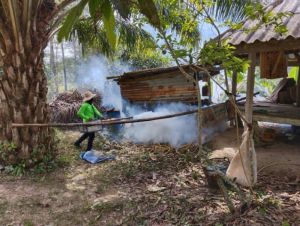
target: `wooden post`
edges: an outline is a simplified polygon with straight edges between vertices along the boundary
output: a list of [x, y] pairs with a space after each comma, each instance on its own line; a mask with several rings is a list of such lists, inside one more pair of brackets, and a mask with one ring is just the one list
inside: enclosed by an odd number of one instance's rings
[[235, 71], [233, 71], [232, 80], [232, 93], [234, 97], [234, 99], [236, 99], [235, 96], [237, 92], [237, 72]]
[[297, 52], [297, 54], [295, 54], [295, 56], [297, 60], [299, 65], [298, 70], [298, 76], [297, 83], [296, 98], [296, 106], [299, 107], [300, 107], [300, 56]]
[[[255, 71], [256, 53], [254, 52], [250, 52], [249, 55], [250, 66], [248, 70], [247, 79], [247, 89], [246, 96], [245, 115], [245, 119], [246, 119], [248, 123], [252, 124], [253, 118], [253, 97], [254, 91], [255, 75]], [[245, 128], [247, 128], [247, 125], [245, 125]]]
[[300, 65], [298, 68], [298, 74], [297, 85], [296, 104], [297, 107], [300, 107]]
[[211, 85], [212, 85], [210, 77], [208, 79], [207, 85], [208, 83], [209, 95], [209, 103], [212, 104], [212, 89]]
[[202, 106], [202, 100], [201, 96], [202, 89], [201, 89], [199, 84], [199, 80], [198, 77], [196, 81], [196, 85], [198, 96], [197, 95], [198, 105], [198, 116], [197, 120], [198, 124], [198, 140], [199, 150], [201, 154], [203, 152], [202, 131], [202, 121], [203, 117]]

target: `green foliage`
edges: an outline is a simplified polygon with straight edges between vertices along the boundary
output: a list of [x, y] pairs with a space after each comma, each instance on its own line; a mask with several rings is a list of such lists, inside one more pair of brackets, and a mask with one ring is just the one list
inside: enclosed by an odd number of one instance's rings
[[286, 220], [282, 222], [282, 226], [290, 226], [291, 224]]
[[141, 50], [138, 47], [137, 51], [131, 52], [124, 52], [121, 56], [121, 60], [122, 60], [126, 62], [134, 68], [137, 69], [144, 69], [162, 67], [166, 66], [170, 64], [171, 59], [167, 57], [162, 55], [159, 51], [151, 48]]
[[61, 28], [58, 33], [58, 39], [60, 42], [64, 39], [68, 39], [72, 29], [74, 25], [78, 20], [84, 9], [89, 0], [81, 0], [76, 6], [71, 9], [64, 22]]
[[122, 18], [127, 19], [129, 18], [131, 11], [132, 1], [130, 0], [112, 0], [112, 5], [113, 3], [114, 7], [118, 12]]
[[32, 150], [30, 154], [30, 158], [25, 160], [23, 159], [18, 160], [20, 161], [14, 162], [16, 161], [11, 161], [11, 156], [17, 157], [16, 156], [18, 155], [18, 151], [17, 147], [14, 143], [6, 142], [2, 142], [4, 141], [0, 142], [0, 158], [1, 162], [3, 162], [7, 163], [6, 167], [5, 168], [7, 173], [9, 173], [16, 176], [21, 176], [27, 172], [40, 173], [42, 173], [50, 171], [54, 169], [57, 165], [54, 159], [54, 156], [48, 153], [42, 156], [41, 155], [41, 151], [39, 150], [44, 150], [45, 148], [41, 146], [36, 148]]
[[114, 31], [115, 25], [115, 18], [113, 10], [111, 4], [109, 0], [104, 0], [102, 7], [103, 19], [104, 26], [108, 40], [110, 44], [113, 49], [115, 48], [116, 40], [116, 35]]
[[292, 68], [289, 73], [288, 77], [293, 78], [296, 82], [298, 79], [299, 71], [299, 67], [292, 67]]
[[284, 19], [293, 15], [291, 14], [293, 13], [289, 12], [274, 13], [270, 10], [271, 11], [266, 11], [265, 7], [261, 4], [259, 3], [255, 3], [257, 4], [248, 4], [246, 8], [246, 14], [249, 19], [257, 21], [257, 25], [247, 30], [246, 31], [246, 32], [250, 32], [254, 31], [263, 26], [268, 27], [273, 26], [274, 31], [279, 34], [282, 35], [286, 34], [288, 30], [284, 22]]
[[158, 14], [157, 9], [153, 1], [154, 0], [138, 0], [138, 4], [140, 12], [146, 16], [149, 20], [149, 21], [154, 27], [159, 28], [160, 26], [160, 20]]
[[115, 27], [115, 20], [114, 11], [111, 4], [110, 0], [81, 0], [76, 6], [71, 9], [58, 34], [58, 39], [60, 42], [64, 39], [68, 39], [74, 26], [79, 19], [86, 5], [88, 4], [90, 14], [95, 22], [102, 20], [104, 26], [107, 39], [111, 46], [111, 48], [115, 48], [116, 42], [116, 35], [114, 31]]
[[13, 143], [4, 141], [1, 141], [0, 144], [0, 160], [4, 162], [8, 162], [10, 155], [14, 155], [15, 154], [17, 150], [17, 146]]
[[31, 220], [27, 219], [25, 220], [24, 221], [23, 225], [26, 226], [34, 226], [34, 224]]
[[116, 56], [120, 53], [125, 52], [134, 52], [139, 48], [140, 52], [145, 49], [150, 48], [156, 49], [156, 44], [152, 36], [142, 28], [138, 20], [134, 23], [128, 22], [121, 19], [116, 20], [116, 24], [115, 27], [118, 38], [117, 48], [113, 49], [105, 33], [105, 28], [103, 23], [95, 23], [92, 17], [86, 17], [88, 18], [83, 18], [77, 22], [74, 26], [72, 34], [80, 40], [78, 41], [85, 46], [95, 50], [99, 53], [109, 57]]
[[158, 0], [157, 1], [159, 16], [161, 23], [161, 29], [165, 31], [169, 30], [172, 31], [173, 39], [177, 38], [177, 44], [186, 47], [190, 48], [199, 46], [200, 41], [201, 37], [199, 29], [199, 25], [198, 14], [193, 12], [191, 8], [188, 7], [180, 1], [168, 0], [170, 1]]
[[89, 10], [91, 17], [95, 19], [95, 21], [100, 18], [101, 18], [102, 10], [101, 11], [102, 0], [89, 0], [88, 2]]
[[228, 20], [229, 20], [236, 23], [240, 21], [246, 17], [246, 6], [253, 2], [250, 0], [207, 0], [206, 3], [209, 7], [209, 11], [212, 16], [217, 20], [215, 21], [222, 22]]
[[222, 68], [223, 68], [229, 71], [235, 71], [239, 73], [245, 72], [249, 65], [247, 60], [242, 59], [235, 56], [234, 53], [235, 48], [227, 43], [223, 41], [220, 46], [219, 43], [215, 42], [210, 42], [206, 45], [205, 45], [201, 51], [199, 56], [200, 64], [205, 65], [213, 65], [218, 64], [222, 66]]

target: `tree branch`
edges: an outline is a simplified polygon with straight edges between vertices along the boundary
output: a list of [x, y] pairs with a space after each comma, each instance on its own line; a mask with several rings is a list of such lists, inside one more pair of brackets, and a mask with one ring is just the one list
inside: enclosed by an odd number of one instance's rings
[[194, 83], [197, 81], [185, 71], [181, 66], [174, 52], [173, 48], [167, 38], [165, 34], [165, 32], [160, 29], [159, 30], [160, 34], [163, 36], [164, 40], [166, 43], [168, 48], [180, 71], [184, 76], [186, 79]]
[[58, 13], [66, 7], [72, 3], [78, 0], [64, 0], [59, 4], [58, 4], [56, 9], [57, 13]]
[[215, 23], [211, 16], [210, 15], [205, 7], [204, 3], [203, 2], [202, 0], [201, 3], [203, 9], [205, 13], [207, 18], [208, 18], [212, 25], [214, 27], [218, 34], [218, 46], [221, 46], [221, 33], [218, 27]]
[[52, 13], [51, 17], [52, 19], [54, 18], [62, 11], [68, 6], [74, 2], [78, 0], [64, 0], [59, 4], [57, 5], [55, 10]]

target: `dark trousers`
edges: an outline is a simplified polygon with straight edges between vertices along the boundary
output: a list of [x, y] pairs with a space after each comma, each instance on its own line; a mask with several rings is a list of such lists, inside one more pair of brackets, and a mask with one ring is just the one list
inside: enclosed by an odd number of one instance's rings
[[88, 142], [86, 151], [88, 151], [92, 149], [93, 147], [93, 143], [95, 136], [95, 132], [86, 132], [88, 133], [84, 133], [75, 143], [76, 145], [80, 145], [84, 140], [88, 138]]

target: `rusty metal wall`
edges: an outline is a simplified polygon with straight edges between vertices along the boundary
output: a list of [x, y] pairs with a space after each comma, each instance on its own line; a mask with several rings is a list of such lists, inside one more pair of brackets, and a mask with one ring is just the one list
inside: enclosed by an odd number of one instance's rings
[[134, 77], [136, 78], [120, 79], [119, 82], [122, 96], [126, 99], [133, 102], [157, 102], [161, 101], [176, 102], [182, 102], [193, 103], [197, 102], [197, 93], [196, 86], [191, 82], [187, 80], [177, 71], [174, 72], [164, 73], [158, 75], [148, 76]]

